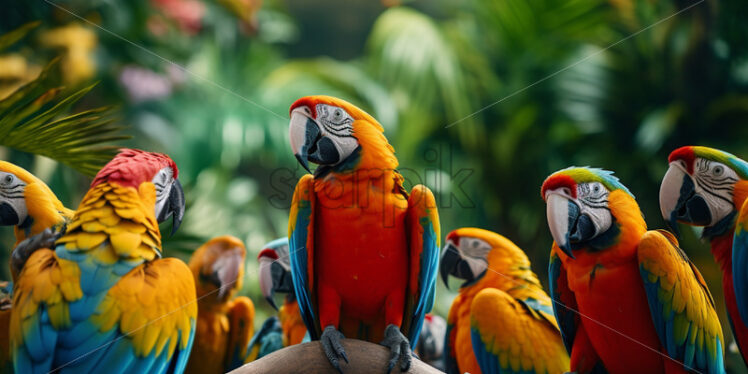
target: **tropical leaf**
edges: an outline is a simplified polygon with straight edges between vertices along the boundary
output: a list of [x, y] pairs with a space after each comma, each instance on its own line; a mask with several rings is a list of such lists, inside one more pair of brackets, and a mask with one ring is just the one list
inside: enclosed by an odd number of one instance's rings
[[[53, 159], [87, 175], [94, 175], [116, 152], [118, 147], [110, 144], [130, 137], [118, 133], [123, 128], [112, 123], [112, 110], [109, 106], [87, 110], [70, 115], [71, 107], [92, 89], [95, 84], [71, 92], [61, 85], [58, 63], [59, 59], [55, 59], [46, 66], [37, 78], [22, 86], [5, 98], [0, 100], [0, 145], [17, 150], [47, 157]], [[0, 51], [21, 39], [39, 23], [35, 22], [26, 24], [15, 30], [0, 36]]]

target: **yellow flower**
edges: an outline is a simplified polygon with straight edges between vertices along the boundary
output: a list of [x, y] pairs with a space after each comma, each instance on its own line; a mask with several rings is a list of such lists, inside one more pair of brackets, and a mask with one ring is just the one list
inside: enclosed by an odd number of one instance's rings
[[63, 54], [61, 62], [61, 68], [65, 81], [74, 84], [92, 78], [96, 71], [95, 61], [92, 54], [98, 42], [96, 34], [90, 29], [82, 26], [76, 23], [72, 23], [62, 27], [51, 29], [43, 33], [40, 39], [42, 45], [48, 47], [55, 48], [59, 48], [63, 50]]

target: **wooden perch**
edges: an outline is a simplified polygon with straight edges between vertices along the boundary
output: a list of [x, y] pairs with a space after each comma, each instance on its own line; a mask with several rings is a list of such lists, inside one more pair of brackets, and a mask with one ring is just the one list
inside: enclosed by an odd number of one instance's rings
[[[231, 372], [231, 374], [290, 373], [323, 373], [338, 374], [324, 354], [319, 340], [307, 343], [294, 345], [272, 353], [260, 359], [245, 365]], [[354, 339], [343, 339], [342, 343], [349, 359], [348, 365], [341, 359], [341, 368], [344, 374], [365, 373], [386, 374], [390, 351], [381, 345]], [[419, 374], [433, 374], [442, 372], [413, 357], [411, 369], [406, 373]], [[392, 373], [400, 373], [399, 368], [392, 369]]]

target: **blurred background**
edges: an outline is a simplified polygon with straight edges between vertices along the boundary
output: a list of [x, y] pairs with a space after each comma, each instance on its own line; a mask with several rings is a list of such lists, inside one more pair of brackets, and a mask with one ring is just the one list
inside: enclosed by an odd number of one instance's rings
[[[259, 294], [255, 259], [264, 242], [286, 235], [288, 210], [294, 185], [301, 174], [287, 142], [288, 106], [298, 97], [311, 94], [335, 95], [362, 107], [380, 121], [395, 148], [409, 185], [425, 182], [438, 196], [443, 235], [460, 226], [478, 226], [504, 234], [526, 251], [544, 284], [551, 241], [539, 188], [546, 175], [570, 165], [603, 167], [614, 171], [636, 196], [651, 228], [665, 227], [658, 208], [658, 185], [667, 168], [667, 153], [679, 146], [693, 144], [712, 146], [748, 158], [748, 5], [744, 0], [703, 1], [667, 0], [466, 0], [462, 1], [334, 0], [52, 0], [48, 1], [11, 1], [0, 13], [0, 33], [7, 33], [27, 24], [28, 33], [0, 46], [0, 100], [31, 81], [55, 90], [58, 100], [80, 93], [63, 109], [69, 114], [100, 108], [112, 120], [107, 143], [168, 153], [178, 163], [189, 206], [181, 231], [164, 242], [165, 255], [187, 259], [191, 251], [209, 237], [230, 233], [244, 240], [249, 250], [244, 291], [255, 300], [260, 321], [272, 311]], [[91, 167], [82, 167], [78, 159], [61, 163], [20, 151], [0, 147], [0, 158], [22, 165], [46, 181], [66, 205], [75, 208], [90, 182]], [[681, 245], [700, 268], [717, 300], [728, 342], [732, 340], [723, 305], [720, 273], [698, 231], [684, 229]], [[440, 283], [436, 311], [445, 317], [454, 294]], [[11, 228], [2, 228], [0, 262], [5, 263], [13, 241]], [[735, 373], [747, 372], [737, 355], [729, 354], [728, 370]], [[0, 279], [8, 279], [8, 269], [2, 266]], [[101, 149], [100, 156], [111, 155], [111, 149]]]

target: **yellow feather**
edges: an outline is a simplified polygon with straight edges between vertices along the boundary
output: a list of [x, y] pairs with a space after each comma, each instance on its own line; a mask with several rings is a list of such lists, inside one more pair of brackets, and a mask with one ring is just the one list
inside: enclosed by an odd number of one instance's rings
[[91, 249], [97, 247], [107, 239], [107, 235], [102, 233], [79, 233], [75, 236], [77, 240], [77, 245], [79, 249]]
[[139, 234], [125, 231], [119, 232], [110, 236], [110, 241], [116, 252], [123, 253], [130, 253], [134, 252], [136, 248], [140, 245], [141, 241], [141, 237]]

